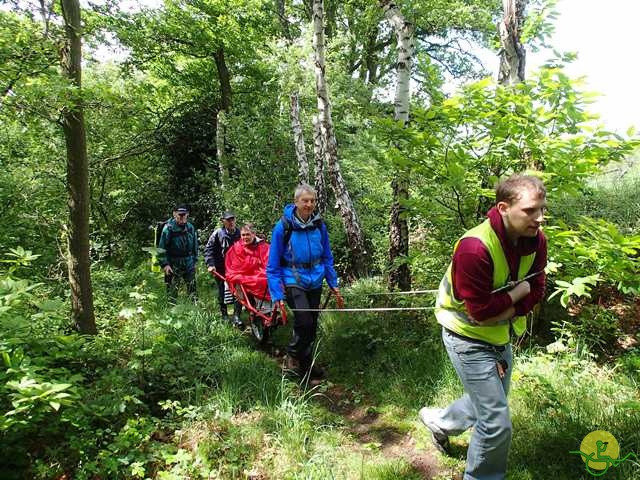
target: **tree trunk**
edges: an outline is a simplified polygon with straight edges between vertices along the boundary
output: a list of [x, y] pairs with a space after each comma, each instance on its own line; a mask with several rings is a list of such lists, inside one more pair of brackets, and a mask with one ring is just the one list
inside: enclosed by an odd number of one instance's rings
[[230, 80], [230, 75], [226, 64], [223, 45], [217, 48], [214, 54], [215, 63], [217, 68], [220, 85], [220, 91], [221, 99], [220, 108], [228, 113], [230, 110], [232, 103], [232, 92]]
[[300, 110], [298, 93], [297, 92], [290, 95], [291, 105], [291, 110], [290, 115], [291, 119], [295, 150], [298, 163], [299, 179], [299, 183], [309, 183], [309, 165], [306, 154], [303, 132], [300, 120]]
[[228, 186], [229, 174], [229, 166], [225, 164], [227, 160], [225, 153], [226, 129], [226, 114], [228, 114], [232, 105], [232, 93], [230, 81], [230, 75], [226, 64], [224, 52], [224, 48], [221, 44], [216, 50], [214, 54], [214, 58], [218, 73], [220, 88], [220, 105], [216, 119], [216, 153], [219, 167], [220, 179], [220, 186], [224, 196], [226, 184]]
[[67, 172], [68, 202], [70, 215], [68, 269], [71, 292], [71, 310], [76, 329], [83, 334], [97, 334], [93, 308], [92, 289], [90, 268], [89, 221], [90, 196], [89, 191], [89, 174], [85, 128], [81, 90], [81, 29], [80, 6], [78, 0], [60, 0], [65, 24], [66, 40], [61, 52], [61, 64], [63, 73], [70, 81], [74, 88], [68, 105], [63, 109], [61, 121], [65, 139], [67, 155]]
[[325, 75], [324, 40], [323, 20], [324, 14], [323, 0], [313, 0], [313, 46], [315, 54], [315, 70], [317, 99], [319, 118], [325, 149], [325, 158], [338, 208], [347, 234], [347, 238], [352, 258], [352, 266], [355, 276], [363, 276], [367, 270], [364, 246], [363, 236], [358, 217], [346, 186], [342, 177], [338, 160], [338, 149], [331, 115], [331, 111]]
[[366, 83], [373, 85], [377, 84], [378, 80], [377, 76], [378, 68], [378, 53], [377, 48], [379, 27], [375, 24], [368, 32], [362, 46], [362, 51], [359, 76], [360, 80]]
[[314, 172], [315, 188], [317, 195], [317, 207], [322, 215], [326, 211], [327, 199], [327, 195], [325, 182], [324, 163], [325, 150], [321, 128], [318, 116], [314, 115], [312, 119], [314, 136]]
[[225, 151], [225, 135], [226, 125], [225, 121], [226, 117], [224, 110], [219, 110], [216, 117], [216, 154], [218, 162], [220, 178], [220, 185], [221, 191], [225, 192], [225, 188], [228, 183], [229, 175], [228, 169], [226, 164]]
[[292, 39], [290, 30], [289, 25], [289, 21], [286, 15], [285, 4], [285, 0], [276, 0], [276, 4], [277, 10], [278, 15], [282, 29], [282, 31], [284, 38], [290, 41]]
[[498, 27], [501, 45], [498, 82], [503, 85], [511, 85], [525, 80], [525, 66], [526, 52], [520, 40], [522, 29], [524, 22], [524, 12], [527, 4], [527, 0], [503, 0], [503, 4], [504, 16]]
[[[411, 278], [408, 263], [409, 245], [408, 226], [405, 206], [409, 197], [409, 179], [410, 173], [406, 167], [397, 168], [394, 173], [394, 178], [392, 182], [392, 203], [390, 219], [389, 256], [390, 267], [389, 282], [389, 289], [398, 288], [405, 291], [411, 289]], [[397, 37], [398, 60], [396, 65], [397, 71], [397, 80], [394, 103], [395, 110], [394, 118], [404, 126], [408, 123], [410, 106], [410, 82], [414, 51], [413, 25], [405, 19], [396, 4], [391, 0], [380, 0], [380, 5], [383, 9], [386, 18], [392, 25]]]
[[409, 266], [407, 262], [408, 256], [409, 244], [408, 223], [406, 217], [406, 209], [402, 203], [408, 199], [408, 182], [406, 176], [398, 172], [392, 182], [392, 189], [393, 201], [391, 209], [390, 222], [389, 252], [390, 268], [388, 284], [390, 289], [398, 288], [403, 291], [408, 291], [411, 287], [411, 276]]

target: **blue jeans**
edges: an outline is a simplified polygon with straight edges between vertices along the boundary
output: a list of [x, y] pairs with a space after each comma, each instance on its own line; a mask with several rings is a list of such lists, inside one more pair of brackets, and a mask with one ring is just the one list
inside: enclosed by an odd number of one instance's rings
[[[464, 387], [464, 395], [441, 411], [435, 421], [445, 435], [457, 435], [474, 426], [469, 445], [464, 480], [497, 480], [506, 478], [507, 460], [511, 441], [512, 427], [507, 398], [513, 366], [511, 344], [496, 348], [469, 338], [457, 336], [443, 328], [443, 342], [454, 367]], [[508, 366], [505, 376], [501, 380], [496, 363], [503, 358]]]

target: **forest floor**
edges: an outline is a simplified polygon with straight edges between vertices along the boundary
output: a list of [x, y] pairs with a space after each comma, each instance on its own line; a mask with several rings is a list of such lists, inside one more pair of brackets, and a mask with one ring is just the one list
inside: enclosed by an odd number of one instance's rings
[[319, 402], [329, 410], [342, 416], [346, 421], [347, 429], [356, 442], [355, 447], [363, 453], [374, 451], [388, 460], [403, 460], [410, 465], [426, 479], [431, 479], [437, 477], [442, 478], [446, 472], [440, 465], [435, 454], [427, 450], [417, 448], [417, 442], [412, 432], [404, 432], [399, 428], [386, 422], [373, 406], [366, 401], [356, 402], [357, 397], [343, 386], [327, 382], [327, 386], [317, 398]]
[[[323, 408], [343, 419], [345, 433], [353, 442], [345, 447], [350, 449], [354, 455], [359, 455], [370, 460], [399, 461], [409, 466], [413, 473], [426, 480], [436, 479], [443, 480], [457, 480], [462, 478], [462, 472], [458, 465], [452, 466], [443, 465], [438, 459], [439, 455], [429, 441], [425, 443], [418, 433], [418, 430], [424, 430], [423, 434], [430, 438], [427, 431], [418, 420], [416, 415], [415, 429], [408, 430], [388, 420], [375, 405], [375, 401], [361, 392], [343, 384], [335, 383], [329, 378], [322, 381], [313, 381], [300, 387], [308, 389], [312, 392], [311, 398]], [[274, 360], [284, 371], [284, 350], [270, 345], [262, 350], [266, 356]], [[268, 480], [268, 474], [256, 473], [250, 476], [251, 480]], [[251, 336], [248, 328], [244, 333]]]

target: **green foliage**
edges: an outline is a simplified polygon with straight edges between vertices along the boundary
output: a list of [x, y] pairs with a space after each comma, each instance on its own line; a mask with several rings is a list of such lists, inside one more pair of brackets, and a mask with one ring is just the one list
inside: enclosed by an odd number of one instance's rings
[[616, 314], [604, 307], [597, 305], [585, 305], [578, 314], [565, 321], [557, 323], [553, 329], [558, 335], [560, 342], [566, 343], [569, 348], [589, 352], [594, 352], [600, 354], [613, 352], [616, 347], [616, 341], [622, 334], [619, 324], [619, 319]]
[[640, 291], [640, 285], [639, 281], [640, 263], [638, 256], [640, 249], [640, 235], [623, 235], [614, 224], [602, 219], [596, 220], [584, 216], [576, 227], [569, 229], [567, 225], [560, 221], [557, 226], [545, 228], [549, 242], [551, 254], [550, 260], [561, 265], [559, 271], [560, 277], [568, 279], [593, 275], [598, 275], [599, 281], [613, 286], [623, 293], [638, 295]]
[[[580, 81], [569, 79], [561, 64], [543, 68], [531, 79], [511, 87], [496, 86], [489, 78], [465, 86], [459, 94], [425, 109], [415, 108], [413, 121], [408, 128], [401, 128], [390, 120], [378, 120], [376, 131], [382, 142], [392, 146], [384, 151], [384, 164], [412, 171], [413, 196], [406, 206], [409, 218], [415, 218], [429, 233], [429, 250], [417, 248], [411, 260], [417, 266], [433, 262], [431, 252], [443, 253], [459, 235], [482, 219], [492, 202], [494, 185], [500, 177], [516, 172], [537, 170], [546, 182], [550, 205], [561, 200], [563, 194], [575, 195], [585, 187], [586, 181], [608, 163], [625, 157], [639, 144], [636, 138], [627, 139], [589, 124], [595, 117], [587, 111], [591, 95], [580, 90]], [[584, 270], [572, 276], [585, 277], [595, 272]], [[633, 281], [624, 275], [623, 284]], [[612, 237], [614, 243], [623, 241]]]
[[554, 10], [557, 4], [557, 0], [535, 0], [527, 3], [527, 10], [524, 25], [522, 29], [521, 42], [525, 44], [535, 52], [540, 50], [542, 47], [549, 48], [548, 42], [555, 32], [555, 28], [554, 21], [558, 18], [558, 13]]
[[[515, 432], [510, 455], [513, 478], [576, 478], [576, 473], [584, 470], [584, 463], [567, 452], [577, 449], [585, 435], [595, 430], [602, 429], [609, 431], [618, 439], [624, 451], [637, 451], [639, 444], [637, 407], [633, 403], [636, 392], [625, 376], [620, 375], [610, 366], [599, 365], [588, 359], [575, 354], [575, 350], [551, 354], [531, 354], [519, 359], [517, 369], [513, 374], [512, 417]], [[621, 478], [634, 478], [638, 473], [638, 465], [629, 464], [618, 468], [616, 474]], [[547, 462], [538, 461], [543, 455]]]
[[640, 231], [640, 218], [638, 214], [640, 207], [640, 179], [636, 154], [626, 161], [613, 163], [608, 167], [606, 172], [591, 179], [585, 189], [577, 195], [564, 195], [557, 202], [561, 207], [551, 204], [550, 210], [554, 216], [560, 216], [570, 227], [579, 224], [582, 217], [587, 216], [597, 219], [604, 219], [615, 224], [622, 233], [629, 234]]
[[592, 287], [596, 285], [599, 279], [598, 274], [587, 277], [580, 277], [574, 278], [570, 283], [562, 280], [556, 280], [556, 290], [547, 298], [550, 300], [557, 295], [561, 294], [560, 301], [561, 305], [566, 308], [573, 297], [582, 298], [582, 297], [591, 298], [591, 294], [589, 293]]
[[[440, 330], [430, 314], [323, 315], [318, 355], [336, 382], [308, 392], [283, 378], [277, 363], [216, 318], [210, 277], [199, 272], [200, 303], [167, 307], [161, 278], [142, 263], [143, 246], [151, 253], [148, 225], [167, 218], [173, 203], [186, 200], [204, 239], [223, 208], [233, 208], [241, 221], [251, 221], [268, 234], [298, 179], [289, 118], [289, 94], [299, 90], [306, 143], [313, 139], [310, 118], [316, 108], [307, 2], [285, 2], [286, 24], [273, 10], [273, 2], [258, 0], [205, 0], [196, 2], [166, 1], [161, 8], [124, 12], [112, 3], [85, 12], [84, 44], [93, 49], [116, 37], [129, 50], [124, 61], [87, 58], [83, 86], [91, 167], [92, 276], [99, 334], [92, 339], [71, 334], [66, 281], [67, 217], [64, 142], [57, 121], [60, 110], [73, 92], [58, 71], [59, 7], [46, 29], [39, 12], [20, 2], [0, 12], [1, 111], [0, 168], [0, 327], [0, 478], [232, 478], [252, 475], [273, 478], [418, 478], [409, 463], [384, 458], [384, 429], [358, 445], [342, 408], [362, 409], [427, 445], [425, 429], [415, 430], [415, 410], [424, 404], [443, 405], [462, 391], [440, 343]], [[327, 0], [327, 70], [342, 171], [360, 215], [374, 274], [386, 272], [390, 178], [395, 168], [411, 170], [412, 194], [405, 210], [411, 226], [410, 262], [416, 286], [435, 287], [447, 265], [455, 239], [485, 214], [496, 178], [514, 171], [539, 170], [547, 183], [552, 215], [548, 235], [558, 296], [578, 314], [557, 326], [556, 354], [527, 353], [515, 377], [513, 478], [573, 478], [577, 467], [559, 457], [590, 429], [603, 424], [637, 451], [638, 348], [613, 360], [620, 370], [594, 364], [590, 352], [609, 354], [620, 334], [617, 318], [605, 307], [588, 303], [614, 287], [629, 295], [638, 293], [637, 180], [603, 186], [592, 180], [604, 164], [627, 156], [638, 142], [592, 126], [588, 107], [592, 98], [562, 67], [572, 54], [554, 59], [532, 79], [508, 89], [486, 80], [470, 84], [450, 99], [441, 91], [446, 77], [475, 78], [481, 70], [470, 55], [456, 51], [457, 41], [490, 42], [500, 10], [499, 1], [402, 0], [398, 5], [416, 27], [416, 89], [409, 128], [394, 123], [387, 94], [394, 82], [395, 37], [376, 2]], [[385, 297], [381, 278], [363, 280], [343, 289], [349, 306], [431, 306], [433, 298]], [[230, 179], [221, 190], [214, 120], [222, 102], [221, 81], [214, 55], [224, 49], [232, 90], [224, 156]], [[531, 3], [524, 38], [544, 46], [552, 30], [553, 1]], [[330, 197], [327, 218], [338, 268], [347, 271], [350, 261], [345, 234]], [[347, 393], [332, 406], [325, 400], [341, 388]], [[291, 327], [277, 331], [282, 346]], [[631, 466], [620, 474], [632, 479], [637, 471]], [[552, 450], [554, 463], [537, 461]]]

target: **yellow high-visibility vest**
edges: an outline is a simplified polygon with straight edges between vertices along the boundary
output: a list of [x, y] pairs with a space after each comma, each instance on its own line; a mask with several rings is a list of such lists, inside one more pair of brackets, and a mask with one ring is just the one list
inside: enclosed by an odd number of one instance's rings
[[[467, 312], [463, 301], [456, 299], [454, 295], [452, 275], [452, 265], [450, 264], [440, 284], [436, 304], [435, 315], [439, 323], [448, 329], [460, 335], [480, 340], [495, 345], [503, 345], [509, 343], [510, 337], [510, 322], [516, 335], [522, 335], [526, 328], [526, 318], [522, 316], [514, 317], [511, 321], [507, 320], [490, 325], [480, 325], [471, 320]], [[456, 243], [454, 247], [454, 254], [462, 238], [473, 237], [479, 239], [487, 249], [493, 262], [493, 290], [505, 286], [510, 280], [509, 266], [499, 238], [491, 226], [489, 218], [479, 225], [466, 232]], [[535, 252], [529, 255], [521, 257], [518, 268], [518, 280], [523, 279], [528, 273], [534, 262], [536, 253]]]

